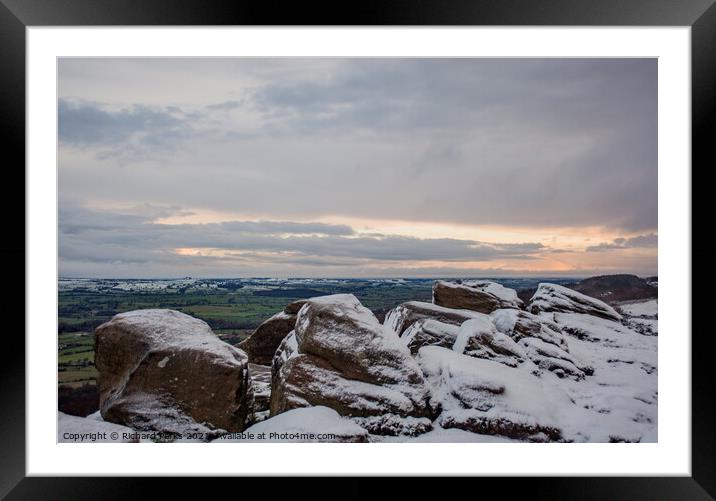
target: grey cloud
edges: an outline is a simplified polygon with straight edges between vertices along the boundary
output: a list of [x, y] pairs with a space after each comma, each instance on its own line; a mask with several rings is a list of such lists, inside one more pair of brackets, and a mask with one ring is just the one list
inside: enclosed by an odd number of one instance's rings
[[[393, 235], [379, 236], [353, 236], [353, 229], [344, 225], [330, 225], [319, 223], [234, 221], [224, 223], [171, 225], [154, 223], [146, 216], [119, 214], [76, 207], [64, 207], [60, 213], [60, 260], [85, 260], [93, 262], [117, 262], [129, 255], [133, 261], [165, 260], [177, 248], [210, 248], [226, 250], [228, 258], [242, 258], [242, 254], [265, 252], [277, 254], [272, 258], [264, 255], [262, 259], [285, 262], [317, 263], [329, 257], [329, 264], [374, 261], [412, 261], [435, 260], [459, 262], [463, 261], [505, 259], [529, 259], [544, 248], [540, 243], [503, 244], [444, 238], [423, 239]], [[184, 256], [174, 255], [175, 262], [179, 264]]]
[[[272, 220], [313, 220], [326, 216], [483, 225], [551, 227], [601, 226], [629, 233], [657, 231], [657, 63], [651, 59], [249, 59], [100, 59], [60, 61], [59, 81], [59, 179], [61, 191], [79, 202], [106, 200], [132, 204], [148, 203], [261, 215]], [[118, 157], [126, 168], [114, 169]]]
[[218, 103], [214, 103], [206, 106], [205, 108], [208, 110], [230, 110], [240, 108], [246, 104], [243, 100], [228, 100]]
[[82, 146], [93, 144], [111, 144], [128, 140], [131, 136], [144, 133], [150, 137], [155, 134], [186, 127], [186, 123], [169, 112], [140, 105], [135, 105], [129, 108], [114, 110], [105, 109], [96, 103], [76, 102], [60, 99], [58, 103], [58, 133], [60, 141], [67, 144]]
[[640, 248], [653, 248], [658, 246], [658, 234], [653, 233], [626, 238], [621, 237], [615, 239], [611, 242], [606, 242], [596, 245], [587, 247], [586, 251], [595, 251], [595, 252], [612, 250], [617, 249]]

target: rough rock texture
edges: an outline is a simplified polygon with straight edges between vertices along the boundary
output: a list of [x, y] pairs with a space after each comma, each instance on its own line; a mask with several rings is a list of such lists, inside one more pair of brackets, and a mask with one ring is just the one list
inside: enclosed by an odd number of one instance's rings
[[528, 337], [538, 338], [547, 343], [553, 344], [568, 352], [568, 345], [559, 325], [547, 318], [538, 316], [522, 310], [508, 309], [500, 309], [492, 313], [491, 316], [498, 331], [508, 335], [517, 342], [523, 338]]
[[559, 325], [549, 318], [549, 314], [545, 314], [541, 317], [525, 311], [510, 309], [502, 309], [494, 312], [491, 315], [497, 330], [509, 336], [516, 341], [527, 357], [535, 363], [539, 368], [553, 372], [559, 377], [568, 377], [576, 379], [581, 379], [592, 374], [593, 369], [569, 354], [569, 347], [565, 337]]
[[450, 308], [471, 310], [487, 314], [497, 309], [504, 308], [522, 308], [522, 302], [517, 296], [516, 291], [504, 287], [497, 283], [485, 281], [468, 281], [461, 283], [442, 281], [436, 281], [433, 287], [433, 303], [437, 305]]
[[453, 347], [453, 351], [473, 357], [492, 360], [511, 367], [516, 367], [527, 359], [526, 353], [507, 335], [497, 330], [490, 316], [482, 314], [482, 317], [469, 320], [463, 323], [460, 327]]
[[320, 405], [335, 409], [340, 415], [360, 417], [394, 414], [401, 417], [433, 417], [435, 410], [430, 406], [428, 388], [418, 365], [394, 332], [382, 326], [371, 312], [352, 295], [341, 294], [310, 299], [299, 312], [295, 331], [283, 341], [276, 353], [272, 368], [271, 416], [293, 408]]
[[439, 346], [451, 348], [457, 338], [459, 327], [427, 318], [416, 321], [402, 333], [401, 339], [408, 347], [413, 355], [417, 354], [418, 350], [424, 346]]
[[386, 316], [384, 324], [398, 334], [401, 335], [412, 325], [419, 320], [428, 318], [447, 324], [459, 326], [465, 321], [471, 318], [475, 318], [480, 315], [474, 311], [466, 310], [459, 310], [440, 306], [429, 303], [416, 301], [411, 301], [400, 304], [389, 312]]
[[[272, 361], [274, 354], [281, 342], [293, 329], [296, 321], [296, 314], [287, 313], [283, 311], [276, 314], [264, 322], [256, 329], [252, 335], [236, 346], [246, 352], [251, 363], [262, 365], [270, 365]], [[292, 312], [295, 308], [291, 306], [295, 304], [291, 302], [290, 308]]]
[[304, 304], [309, 300], [304, 299], [300, 299], [288, 304], [284, 309], [283, 311], [288, 314], [296, 315]]
[[[245, 430], [244, 435], [249, 436], [253, 434], [254, 438], [244, 438], [234, 439], [230, 435], [219, 438], [214, 442], [289, 442], [293, 443], [322, 442], [357, 443], [370, 441], [368, 431], [349, 419], [341, 416], [335, 410], [322, 406], [297, 408], [270, 418], [252, 426]], [[260, 439], [256, 438], [261, 434], [266, 438]]]
[[252, 384], [254, 396], [254, 407], [253, 409], [254, 415], [251, 421], [256, 422], [260, 421], [268, 416], [270, 402], [271, 384], [271, 366], [253, 364], [249, 363], [249, 368]]
[[565, 312], [582, 313], [613, 320], [621, 320], [621, 315], [615, 311], [612, 307], [603, 302], [570, 289], [559, 285], [548, 283], [540, 283], [527, 308], [531, 312], [535, 314], [542, 312]]
[[243, 429], [253, 407], [253, 393], [247, 358], [244, 352], [218, 339], [205, 322], [176, 311], [149, 309], [119, 314], [97, 328], [95, 334], [95, 364], [98, 370], [101, 415], [107, 421], [126, 425], [138, 430], [149, 430], [180, 434], [199, 432], [209, 437], [225, 431], [239, 431]]

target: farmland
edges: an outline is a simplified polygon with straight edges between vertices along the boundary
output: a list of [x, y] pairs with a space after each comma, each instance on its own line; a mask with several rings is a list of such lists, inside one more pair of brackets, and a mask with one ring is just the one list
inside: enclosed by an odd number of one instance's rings
[[[352, 293], [381, 319], [390, 308], [409, 300], [430, 301], [433, 279], [378, 279], [372, 280], [350, 279], [195, 279], [186, 278], [175, 280], [60, 279], [58, 297], [58, 385], [79, 387], [85, 384], [94, 384], [97, 372], [94, 366], [93, 329], [118, 313], [137, 309], [156, 308], [174, 309], [206, 321], [218, 336], [232, 345], [248, 337], [260, 323], [282, 309], [286, 304], [297, 299], [337, 293]], [[534, 286], [540, 279], [500, 279], [504, 285], [518, 289]]]

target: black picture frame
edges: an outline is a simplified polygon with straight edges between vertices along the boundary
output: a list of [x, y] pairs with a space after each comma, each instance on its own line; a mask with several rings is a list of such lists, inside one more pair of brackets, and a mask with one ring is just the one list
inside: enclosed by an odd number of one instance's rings
[[[7, 189], [2, 201], [10, 231], [0, 245], [0, 249], [14, 284], [24, 284], [9, 304], [18, 328], [5, 330], [3, 338], [4, 359], [0, 367], [0, 401], [2, 405], [0, 435], [0, 496], [9, 499], [45, 498], [58, 499], [126, 499], [146, 493], [146, 479], [25, 477], [25, 343], [18, 330], [25, 331], [24, 316], [19, 315], [21, 301], [25, 307], [24, 278], [17, 263], [25, 261], [25, 221], [17, 215], [24, 196], [24, 171], [18, 166], [25, 163], [25, 28], [31, 26], [214, 25], [458, 25], [653, 26], [691, 26], [692, 99], [692, 175], [715, 163], [711, 136], [716, 108], [716, 0], [363, 0], [349, 4], [287, 3], [279, 8], [272, 3], [223, 0], [0, 0], [0, 121], [4, 158], [4, 178]], [[692, 329], [692, 477], [567, 478], [482, 479], [479, 492], [489, 492], [490, 484], [508, 482], [510, 494], [524, 488], [533, 499], [713, 499], [716, 495], [716, 434], [711, 361], [714, 345], [711, 329]], [[368, 496], [365, 484], [354, 479], [342, 484], [342, 493]], [[714, 254], [709, 248], [697, 248], [693, 256], [701, 263]], [[311, 492], [310, 479], [294, 480], [293, 489]], [[693, 296], [694, 312], [706, 309], [706, 296]], [[204, 496], [225, 489], [227, 480], [203, 489]], [[186, 490], [186, 481], [172, 478], [169, 488]], [[692, 205], [694, 217], [707, 209]], [[411, 486], [420, 488], [424, 482], [413, 478]]]

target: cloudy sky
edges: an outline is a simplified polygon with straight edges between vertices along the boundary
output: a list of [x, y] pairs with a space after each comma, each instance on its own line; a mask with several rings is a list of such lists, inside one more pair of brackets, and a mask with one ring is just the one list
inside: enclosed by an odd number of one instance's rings
[[302, 59], [290, 58], [72, 59], [58, 61], [59, 197], [59, 275], [68, 277], [451, 276], [587, 275], [624, 272], [646, 275], [657, 273], [657, 64], [655, 59]]

